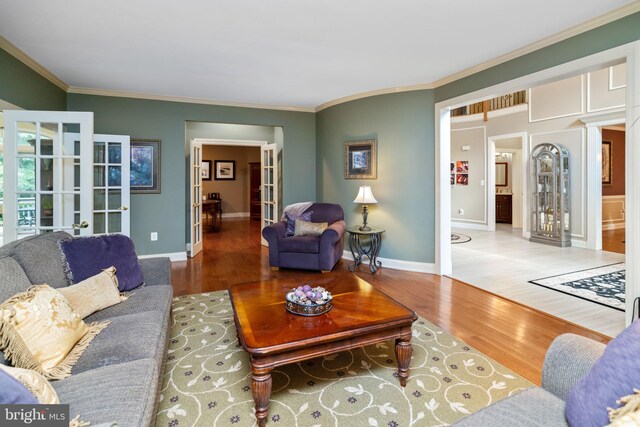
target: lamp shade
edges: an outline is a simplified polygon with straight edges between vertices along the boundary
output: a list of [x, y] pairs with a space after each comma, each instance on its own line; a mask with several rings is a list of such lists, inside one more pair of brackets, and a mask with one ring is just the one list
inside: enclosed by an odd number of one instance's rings
[[355, 203], [368, 204], [372, 204], [377, 203], [377, 201], [374, 197], [370, 186], [360, 186], [358, 194], [354, 202]]

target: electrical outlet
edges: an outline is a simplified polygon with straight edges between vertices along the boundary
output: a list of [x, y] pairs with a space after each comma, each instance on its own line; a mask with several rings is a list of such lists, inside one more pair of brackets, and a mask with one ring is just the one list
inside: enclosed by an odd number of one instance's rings
[[156, 232], [151, 232], [150, 235], [150, 240], [153, 241], [157, 241], [158, 239], [158, 233]]
[[464, 208], [463, 210], [462, 208], [458, 210], [458, 212], [460, 215], [464, 215]]

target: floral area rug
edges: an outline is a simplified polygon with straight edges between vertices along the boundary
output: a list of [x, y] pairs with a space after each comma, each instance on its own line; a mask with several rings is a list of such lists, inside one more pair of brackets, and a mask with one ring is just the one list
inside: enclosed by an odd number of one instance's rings
[[616, 310], [625, 311], [625, 291], [626, 267], [625, 263], [617, 263], [610, 265], [573, 272], [565, 274], [529, 281], [530, 283], [545, 287], [574, 296], [616, 309]]
[[[267, 426], [359, 426], [425, 426], [448, 425], [484, 407], [533, 385], [523, 378], [420, 317], [414, 324], [412, 341], [413, 351], [407, 388], [401, 387], [397, 378], [397, 364], [392, 341], [277, 368], [272, 371], [273, 384]], [[173, 323], [156, 426], [168, 427], [185, 426], [257, 426], [251, 389], [250, 359], [238, 343], [231, 305], [226, 291], [176, 297], [173, 303]]]

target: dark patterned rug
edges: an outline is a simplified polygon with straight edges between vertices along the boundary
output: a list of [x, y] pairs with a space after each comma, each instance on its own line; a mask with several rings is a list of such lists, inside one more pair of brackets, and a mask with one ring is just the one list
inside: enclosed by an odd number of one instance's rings
[[530, 283], [545, 287], [603, 305], [622, 311], [625, 311], [625, 263], [614, 264], [555, 276], [539, 279], [529, 281]]
[[451, 235], [451, 243], [454, 244], [466, 243], [472, 240], [471, 237], [465, 234], [452, 232]]

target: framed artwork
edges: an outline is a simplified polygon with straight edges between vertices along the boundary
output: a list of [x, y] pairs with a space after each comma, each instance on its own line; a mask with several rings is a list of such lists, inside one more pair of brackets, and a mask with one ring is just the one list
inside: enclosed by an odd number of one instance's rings
[[459, 185], [468, 185], [468, 174], [464, 173], [466, 174], [456, 174], [456, 184]]
[[602, 184], [611, 184], [611, 178], [612, 170], [611, 166], [612, 162], [612, 151], [611, 141], [602, 141]]
[[201, 166], [202, 180], [210, 181], [212, 179], [211, 176], [211, 161], [209, 160], [203, 160]]
[[372, 139], [370, 140], [351, 141], [345, 142], [344, 157], [345, 179], [377, 179], [377, 159], [376, 155], [377, 147], [377, 140]]
[[160, 193], [160, 140], [150, 139], [131, 139], [130, 152], [130, 189], [131, 193]]
[[214, 176], [215, 180], [235, 180], [235, 160], [214, 160], [214, 168], [215, 174]]
[[452, 172], [450, 175], [450, 185], [455, 185], [455, 180], [456, 182], [455, 176], [454, 172], [453, 174]]
[[457, 161], [456, 164], [456, 172], [459, 173], [468, 173], [469, 169], [469, 162], [467, 161]]

